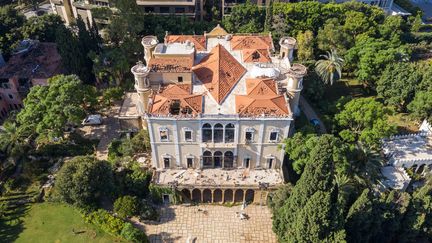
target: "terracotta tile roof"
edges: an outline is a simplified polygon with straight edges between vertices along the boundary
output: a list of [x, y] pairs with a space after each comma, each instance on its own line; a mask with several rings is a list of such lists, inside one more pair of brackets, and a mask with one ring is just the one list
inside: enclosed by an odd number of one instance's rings
[[203, 58], [199, 64], [193, 67], [194, 72], [198, 78], [204, 85], [218, 103], [221, 104], [226, 97], [245, 73], [247, 71], [225, 48], [221, 45], [216, 45], [207, 56]]
[[243, 61], [244, 62], [252, 62], [267, 63], [271, 62], [271, 59], [269, 53], [267, 49], [244, 49], [243, 51], [242, 49]]
[[239, 115], [248, 116], [258, 116], [263, 114], [267, 115], [276, 116], [286, 116], [291, 113], [288, 107], [288, 105], [283, 95], [278, 95], [277, 93], [275, 81], [271, 79], [247, 79], [246, 81], [247, 95], [237, 95], [235, 101], [236, 99], [236, 110]]
[[208, 36], [223, 36], [228, 35], [228, 32], [224, 29], [218, 24], [213, 30], [206, 34]]
[[236, 35], [232, 37], [231, 42], [231, 49], [233, 50], [254, 49], [273, 49], [272, 37], [268, 36], [257, 36], [259, 35], [248, 36]]
[[202, 105], [203, 99], [202, 94], [191, 94], [191, 85], [183, 84], [179, 85], [171, 84], [166, 86], [162, 87], [159, 93], [153, 95], [152, 99], [152, 103], [148, 111], [153, 114], [166, 115], [171, 113], [172, 104], [177, 103], [179, 104], [179, 115], [184, 114], [194, 115], [198, 114], [202, 112]]
[[169, 35], [165, 37], [166, 42], [169, 43], [184, 43], [187, 41], [191, 41], [194, 45], [197, 51], [205, 51], [206, 49], [206, 39], [204, 36], [200, 35]]
[[21, 78], [37, 79], [38, 78], [45, 79], [64, 72], [61, 61], [61, 57], [57, 50], [57, 45], [54, 43], [44, 42], [37, 44], [30, 50], [28, 52], [12, 55], [7, 64], [0, 69], [0, 77], [5, 78], [10, 78], [14, 76]]
[[246, 82], [247, 93], [248, 95], [257, 96], [273, 96], [278, 95], [276, 85], [274, 80], [272, 79], [247, 79]]
[[190, 72], [193, 65], [193, 58], [185, 57], [165, 57], [161, 58], [154, 58], [150, 59], [149, 64], [150, 70], [153, 72]]

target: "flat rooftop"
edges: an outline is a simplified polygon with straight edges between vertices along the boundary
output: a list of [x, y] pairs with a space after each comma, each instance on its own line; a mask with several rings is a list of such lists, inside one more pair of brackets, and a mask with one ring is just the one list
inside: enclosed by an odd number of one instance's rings
[[432, 160], [432, 133], [418, 133], [420, 134], [402, 135], [398, 136], [394, 136], [388, 139], [383, 142], [383, 152], [391, 162], [396, 163], [403, 163], [404, 161], [423, 160]]
[[391, 188], [398, 190], [405, 190], [411, 180], [410, 178], [404, 170], [403, 168], [399, 168], [391, 166], [386, 166], [381, 168], [381, 172], [384, 177], [387, 179], [383, 181], [384, 185]]
[[197, 169], [157, 169], [154, 181], [156, 184], [165, 185], [169, 185], [176, 182], [178, 187], [231, 187], [252, 187], [259, 188], [260, 183], [264, 183], [268, 185], [268, 187], [274, 187], [283, 184], [282, 172], [277, 169], [256, 169], [252, 170], [246, 169], [235, 169], [231, 170], [217, 169], [205, 169], [201, 170]]

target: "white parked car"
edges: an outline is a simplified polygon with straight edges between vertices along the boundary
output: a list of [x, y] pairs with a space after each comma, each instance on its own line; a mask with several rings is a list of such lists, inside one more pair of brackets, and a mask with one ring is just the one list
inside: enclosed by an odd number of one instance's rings
[[102, 124], [102, 122], [103, 120], [101, 115], [97, 114], [93, 115], [90, 115], [86, 118], [83, 120], [82, 125], [98, 125]]

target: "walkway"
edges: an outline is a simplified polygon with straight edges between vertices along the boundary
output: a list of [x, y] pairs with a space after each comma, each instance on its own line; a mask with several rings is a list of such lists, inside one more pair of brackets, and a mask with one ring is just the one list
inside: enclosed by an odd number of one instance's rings
[[142, 224], [138, 222], [139, 227], [143, 228], [148, 236], [151, 243], [168, 242], [186, 242], [189, 236], [192, 242], [202, 243], [206, 242], [219, 243], [236, 243], [241, 242], [256, 243], [260, 243], [264, 242], [269, 243], [277, 242], [276, 237], [272, 230], [272, 223], [270, 210], [266, 206], [248, 205], [244, 211], [250, 218], [247, 220], [240, 220], [236, 213], [241, 211], [239, 206], [230, 207], [211, 205], [188, 206], [182, 205], [176, 205], [167, 207], [161, 209], [161, 217], [159, 222]]
[[108, 157], [108, 147], [112, 140], [120, 137], [120, 125], [117, 116], [121, 107], [118, 103], [107, 110], [103, 112], [104, 121], [102, 125], [94, 126], [85, 126], [80, 128], [81, 132], [82, 132], [84, 137], [91, 139], [99, 139], [99, 143], [96, 150], [96, 157], [100, 160], [106, 160]]
[[302, 96], [300, 96], [299, 103], [300, 108], [301, 110], [305, 115], [309, 121], [312, 119], [317, 119], [319, 122], [320, 130], [321, 134], [323, 134], [328, 133], [324, 124], [320, 119], [314, 110], [310, 105], [306, 99]]

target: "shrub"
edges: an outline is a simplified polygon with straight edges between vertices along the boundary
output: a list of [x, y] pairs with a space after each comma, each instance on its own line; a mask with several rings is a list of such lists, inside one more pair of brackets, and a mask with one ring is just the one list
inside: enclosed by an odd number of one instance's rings
[[140, 210], [140, 219], [143, 220], [156, 220], [158, 216], [158, 214], [156, 210], [150, 205], [145, 201], [141, 203]]
[[139, 204], [139, 203], [136, 197], [132, 196], [122, 196], [124, 197], [120, 197], [115, 201], [114, 206], [114, 210], [120, 217], [124, 218], [133, 216], [138, 214]]
[[148, 242], [146, 235], [140, 230], [136, 228], [130, 223], [125, 223], [125, 224], [121, 232], [121, 236], [125, 239], [132, 242]]
[[132, 224], [126, 222], [112, 215], [105, 210], [100, 209], [98, 210], [84, 215], [84, 218], [87, 223], [91, 223], [96, 225], [106, 232], [112, 235], [116, 236], [120, 236], [125, 239], [129, 241], [136, 242], [148, 242], [146, 235], [138, 229], [134, 228]]
[[112, 102], [116, 101], [121, 100], [123, 96], [123, 92], [122, 88], [118, 87], [110, 87], [112, 88], [107, 88], [107, 89], [103, 91], [103, 98], [105, 105], [106, 105], [110, 106]]

